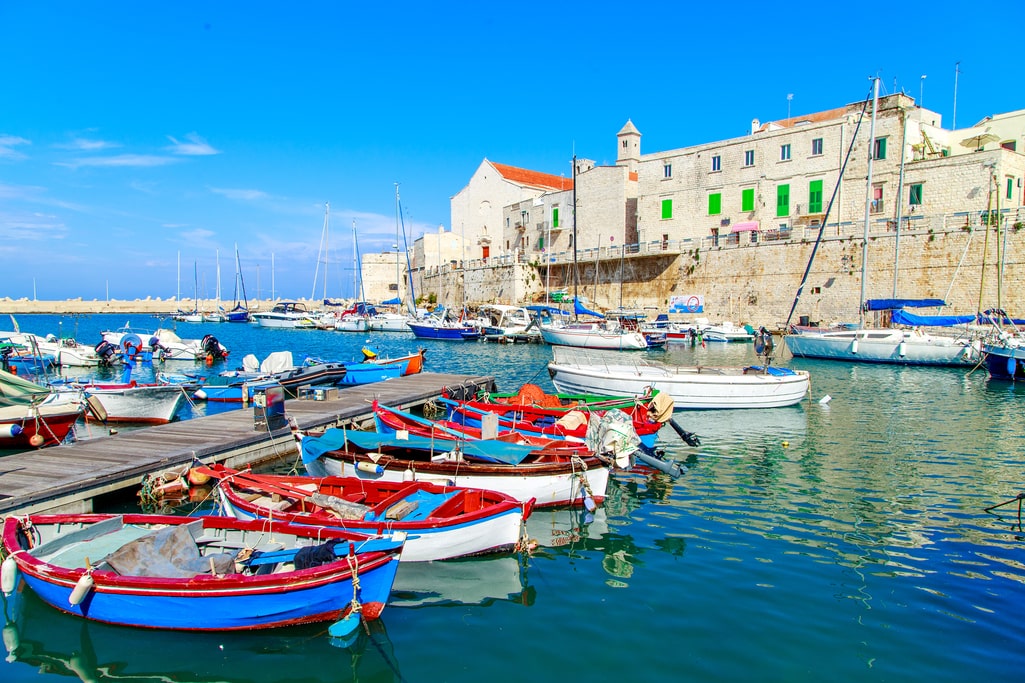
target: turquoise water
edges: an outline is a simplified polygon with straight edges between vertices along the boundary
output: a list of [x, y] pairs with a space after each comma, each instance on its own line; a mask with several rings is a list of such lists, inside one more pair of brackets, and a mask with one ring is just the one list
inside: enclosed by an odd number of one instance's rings
[[[812, 398], [796, 408], [759, 411], [677, 413], [677, 420], [702, 437], [701, 447], [688, 447], [668, 428], [661, 436], [669, 454], [687, 465], [680, 479], [643, 471], [615, 475], [607, 502], [590, 523], [574, 510], [536, 511], [527, 526], [538, 547], [530, 555], [400, 568], [392, 603], [379, 623], [350, 650], [333, 646], [323, 626], [227, 635], [156, 633], [93, 624], [57, 613], [27, 596], [19, 620], [4, 630], [5, 645], [16, 628], [21, 643], [0, 667], [0, 681], [121, 678], [182, 681], [470, 681], [581, 680], [952, 681], [1009, 679], [1025, 669], [1025, 634], [1016, 608], [1025, 603], [1025, 541], [1016, 502], [987, 513], [986, 507], [1014, 498], [1022, 488], [1024, 430], [1019, 411], [1023, 388], [989, 381], [982, 370], [873, 367], [810, 361], [781, 361], [812, 372]], [[211, 332], [232, 349], [231, 365], [252, 351], [260, 358], [277, 349], [343, 360], [355, 359], [367, 338], [386, 355], [404, 354], [419, 345], [411, 336], [265, 330], [246, 325], [178, 325], [181, 337]], [[495, 375], [502, 390], [531, 380], [551, 389], [545, 369], [549, 348], [427, 341], [426, 370]], [[754, 361], [750, 346], [718, 345], [707, 348], [674, 347], [657, 356], [680, 363], [737, 364]], [[77, 323], [79, 340], [95, 344], [100, 327], [124, 325], [124, 315], [64, 319], [65, 334]], [[22, 330], [57, 331], [54, 316], [18, 316]], [[156, 320], [131, 316], [133, 327], [156, 326]]]

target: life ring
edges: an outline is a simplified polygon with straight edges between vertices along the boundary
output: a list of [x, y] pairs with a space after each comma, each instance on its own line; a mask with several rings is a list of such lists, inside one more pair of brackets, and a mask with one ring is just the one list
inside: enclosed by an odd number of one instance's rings
[[133, 333], [124, 335], [121, 340], [121, 344], [125, 354], [129, 356], [132, 356], [141, 352], [143, 346], [141, 338]]
[[700, 299], [696, 296], [692, 296], [688, 298], [686, 305], [688, 312], [698, 312], [701, 307], [700, 304]]

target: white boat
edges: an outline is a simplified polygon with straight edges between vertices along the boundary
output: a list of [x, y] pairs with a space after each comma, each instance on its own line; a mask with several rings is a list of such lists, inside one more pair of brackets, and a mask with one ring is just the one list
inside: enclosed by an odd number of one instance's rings
[[968, 339], [934, 335], [915, 329], [880, 328], [876, 329], [828, 330], [819, 331], [799, 329], [785, 337], [786, 346], [795, 357], [862, 362], [914, 365], [951, 366], [970, 366], [979, 362], [979, 349]]
[[754, 340], [754, 334], [746, 328], [738, 326], [731, 322], [728, 321], [713, 325], [709, 324], [700, 326], [700, 333], [703, 340], [707, 342], [750, 342]]
[[490, 304], [481, 307], [481, 313], [489, 319], [489, 323], [482, 330], [484, 337], [487, 341], [527, 341], [540, 340], [540, 330], [538, 325], [532, 318], [529, 311], [525, 307], [499, 304]]
[[[50, 385], [59, 393], [77, 395], [82, 400], [93, 398], [100, 403], [103, 409], [101, 416], [105, 422], [116, 423], [163, 424], [172, 421], [184, 402], [185, 396], [183, 388], [177, 385], [163, 384], [138, 384], [134, 382], [105, 384], [86, 382], [69, 382]], [[92, 415], [86, 414], [87, 419], [91, 419]]]
[[132, 345], [150, 349], [156, 359], [175, 361], [196, 361], [203, 360], [208, 356], [219, 358], [227, 357], [229, 352], [213, 335], [207, 335], [200, 339], [182, 339], [172, 329], [160, 328], [151, 332], [134, 329], [127, 324], [118, 330], [101, 332], [103, 339], [121, 350], [127, 338]]
[[251, 313], [251, 319], [258, 323], [261, 327], [292, 329], [302, 327], [316, 327], [312, 322], [316, 314], [308, 310], [303, 302], [283, 301], [275, 304], [273, 310]]
[[397, 313], [387, 312], [380, 312], [375, 315], [371, 316], [368, 321], [368, 327], [370, 331], [397, 332], [411, 332], [410, 328], [407, 323], [412, 319], [409, 316]]
[[553, 351], [554, 357], [548, 368], [553, 383], [559, 392], [616, 395], [641, 395], [653, 388], [667, 394], [673, 399], [675, 409], [717, 409], [782, 407], [797, 404], [807, 395], [810, 385], [810, 374], [806, 371], [797, 371], [779, 367], [712, 367], [657, 364], [635, 355], [606, 354], [556, 347]]
[[540, 329], [542, 339], [548, 344], [581, 348], [615, 350], [641, 350], [649, 347], [643, 334], [635, 330], [627, 330], [617, 327], [610, 328], [601, 323], [589, 322], [576, 322], [563, 325], [551, 324], [541, 324]]

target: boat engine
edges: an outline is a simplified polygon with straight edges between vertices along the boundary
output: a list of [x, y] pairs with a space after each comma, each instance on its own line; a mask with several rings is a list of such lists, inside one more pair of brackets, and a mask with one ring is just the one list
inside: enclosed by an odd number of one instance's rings
[[118, 348], [113, 344], [106, 340], [101, 340], [94, 348], [100, 359], [101, 364], [104, 365], [110, 366], [115, 364]]
[[219, 342], [214, 336], [208, 334], [201, 339], [201, 346], [206, 355], [207, 359], [217, 360], [227, 358], [229, 352]]

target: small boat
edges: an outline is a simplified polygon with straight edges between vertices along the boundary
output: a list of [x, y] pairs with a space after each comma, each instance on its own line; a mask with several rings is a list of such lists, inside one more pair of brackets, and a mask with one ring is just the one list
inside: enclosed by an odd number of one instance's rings
[[344, 386], [370, 384], [402, 376], [404, 368], [402, 365], [381, 365], [363, 362], [344, 363], [346, 371], [337, 384]]
[[568, 505], [594, 505], [605, 498], [611, 462], [594, 454], [508, 443], [496, 440], [454, 441], [427, 438], [410, 435], [406, 438], [366, 432], [330, 428], [317, 437], [296, 432], [304, 465], [311, 476], [353, 476], [369, 481], [427, 481], [445, 485], [493, 490], [508, 494], [520, 502], [536, 499], [535, 506]]
[[12, 449], [23, 450], [31, 448], [40, 448], [60, 444], [67, 438], [78, 419], [82, 416], [85, 407], [80, 403], [45, 403], [34, 405], [10, 405], [0, 406], [0, 449]]
[[275, 304], [271, 311], [263, 311], [250, 314], [250, 318], [255, 321], [262, 327], [291, 329], [309, 327], [316, 327], [312, 322], [316, 314], [307, 309], [305, 303], [292, 301], [284, 301]]
[[735, 325], [731, 322], [727, 321], [715, 325], [707, 324], [702, 325], [700, 329], [700, 335], [703, 341], [708, 342], [720, 342], [724, 343], [737, 342], [750, 342], [754, 341], [755, 335], [755, 330], [748, 325], [741, 327]]
[[332, 528], [310, 527], [263, 520], [246, 521], [225, 517], [193, 517], [138, 514], [57, 514], [8, 517], [3, 524], [3, 593], [13, 593], [22, 579], [42, 600], [56, 609], [92, 620], [142, 628], [214, 631], [266, 628], [340, 619], [357, 613], [365, 620], [377, 619], [385, 607], [396, 573], [404, 535], [376, 538]]
[[410, 316], [393, 312], [382, 311], [370, 317], [368, 321], [368, 327], [370, 331], [395, 332], [401, 332], [406, 333], [410, 332], [410, 328], [407, 323], [413, 320]]
[[807, 395], [810, 385], [809, 372], [769, 366], [722, 367], [684, 366], [652, 363], [643, 358], [625, 357], [621, 354], [584, 353], [578, 350], [557, 348], [547, 369], [558, 391], [590, 393], [606, 391], [612, 394], [638, 394], [652, 388], [671, 397], [676, 410], [697, 409], [764, 408], [790, 406], [798, 403]]
[[519, 406], [535, 406], [555, 410], [587, 409], [604, 410], [616, 408], [629, 412], [639, 405], [650, 406], [654, 398], [659, 392], [655, 391], [639, 396], [610, 396], [602, 394], [564, 393], [548, 394], [537, 384], [525, 383], [515, 392], [480, 392], [471, 400], [480, 402]]
[[625, 350], [643, 350], [648, 348], [648, 343], [643, 334], [638, 331], [625, 329], [617, 326], [610, 328], [603, 323], [595, 322], [578, 322], [563, 324], [542, 324], [540, 328], [542, 337], [545, 342], [552, 345], [594, 349]]
[[384, 527], [409, 534], [401, 558], [402, 562], [432, 561], [512, 551], [520, 541], [523, 524], [532, 509], [533, 501], [520, 502], [507, 495], [491, 491], [443, 486], [427, 482], [373, 482], [358, 478], [267, 475], [235, 470], [220, 465], [196, 467], [192, 470], [219, 480], [217, 489], [222, 509], [229, 515], [243, 519], [273, 519], [295, 524], [340, 528], [372, 534]]
[[406, 324], [417, 338], [454, 341], [472, 341], [480, 339], [482, 335], [481, 327], [468, 322], [451, 321], [434, 315], [434, 317], [416, 321], [410, 321]]
[[[79, 392], [86, 398], [94, 397], [103, 406], [104, 422], [119, 423], [164, 424], [171, 422], [184, 402], [185, 396], [183, 388], [177, 385], [153, 383], [139, 384], [134, 381], [123, 383], [70, 382], [52, 385], [59, 391]], [[91, 414], [86, 414], [87, 419], [92, 419]]]
[[192, 395], [192, 399], [224, 403], [243, 403], [252, 402], [256, 394], [267, 389], [281, 386], [277, 380], [266, 378], [256, 378], [250, 379], [225, 377], [216, 375], [205, 379], [194, 391]]
[[528, 311], [525, 307], [499, 304], [489, 304], [481, 307], [481, 312], [489, 318], [488, 324], [483, 327], [482, 332], [484, 339], [489, 342], [508, 343], [540, 341], [540, 330]]
[[399, 365], [402, 369], [402, 376], [417, 374], [422, 372], [424, 364], [424, 358], [426, 350], [422, 348], [413, 353], [393, 358], [380, 358], [377, 353], [366, 347], [361, 350], [364, 357], [364, 362], [382, 365]]

